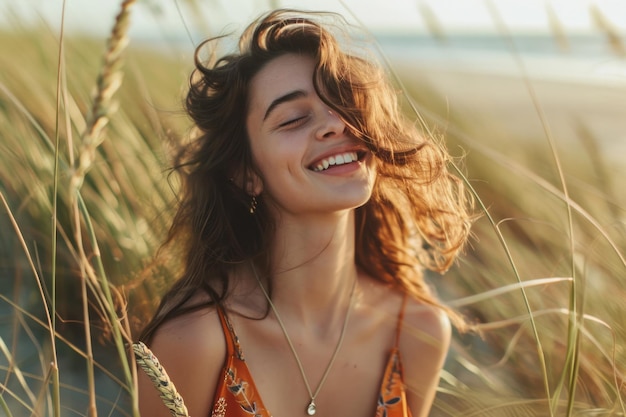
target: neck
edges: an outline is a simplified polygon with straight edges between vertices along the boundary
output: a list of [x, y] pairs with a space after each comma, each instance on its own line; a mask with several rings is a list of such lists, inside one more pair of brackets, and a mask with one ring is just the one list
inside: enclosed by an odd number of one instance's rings
[[304, 223], [300, 217], [296, 223], [283, 218], [280, 223], [271, 250], [272, 255], [270, 268], [272, 284], [272, 299], [282, 315], [292, 317], [304, 325], [327, 328], [329, 324], [342, 321], [349, 301], [351, 289], [358, 275], [355, 260], [354, 210], [321, 217], [310, 217]]

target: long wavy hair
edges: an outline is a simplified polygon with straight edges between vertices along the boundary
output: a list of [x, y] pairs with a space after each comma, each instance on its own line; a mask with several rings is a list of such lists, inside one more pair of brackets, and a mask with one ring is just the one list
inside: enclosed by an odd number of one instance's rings
[[[378, 174], [370, 200], [355, 212], [356, 242], [355, 263], [373, 277], [422, 301], [445, 309], [456, 320], [458, 316], [441, 304], [429, 290], [423, 278], [424, 268], [442, 272], [448, 268], [467, 239], [472, 218], [470, 200], [461, 180], [448, 171], [450, 157], [443, 147], [432, 138], [423, 136], [400, 112], [398, 95], [383, 70], [371, 61], [342, 49], [333, 30], [337, 28], [338, 16], [326, 13], [311, 13], [289, 10], [275, 10], [256, 20], [242, 34], [237, 52], [207, 63], [199, 59], [204, 47], [217, 39], [210, 39], [198, 46], [185, 107], [195, 125], [195, 134], [179, 148], [172, 168], [182, 179], [178, 206], [167, 238], [158, 255], [174, 251], [179, 254], [182, 265], [179, 278], [163, 298], [156, 313], [139, 338], [149, 343], [159, 325], [174, 317], [223, 302], [229, 293], [229, 274], [236, 265], [265, 256], [275, 230], [275, 224], [260, 195], [255, 215], [249, 213], [250, 197], [233, 177], [238, 172], [244, 175], [259, 174], [255, 169], [245, 123], [251, 79], [271, 60], [288, 53], [306, 54], [315, 58], [313, 85], [320, 98], [344, 120], [350, 133], [363, 142], [377, 159]], [[200, 305], [190, 305], [189, 300], [200, 291], [206, 293], [209, 301]]]

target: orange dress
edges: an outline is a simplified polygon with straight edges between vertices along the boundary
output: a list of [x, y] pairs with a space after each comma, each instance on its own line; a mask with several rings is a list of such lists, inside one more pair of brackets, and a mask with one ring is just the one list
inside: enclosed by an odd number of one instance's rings
[[[216, 389], [211, 417], [271, 417], [271, 413], [264, 407], [244, 358], [242, 350], [230, 320], [222, 309], [218, 309], [227, 344], [227, 357], [221, 378]], [[381, 385], [375, 417], [412, 417], [407, 405], [400, 353], [398, 347], [399, 336], [403, 318], [406, 300], [406, 296], [398, 320], [395, 344], [390, 353]]]

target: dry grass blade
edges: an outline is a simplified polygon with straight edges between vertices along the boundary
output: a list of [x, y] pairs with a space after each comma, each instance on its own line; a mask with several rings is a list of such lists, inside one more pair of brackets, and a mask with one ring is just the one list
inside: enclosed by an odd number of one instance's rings
[[130, 9], [136, 0], [126, 0], [121, 3], [121, 8], [110, 36], [99, 76], [97, 82], [96, 90], [87, 127], [81, 138], [80, 149], [71, 179], [71, 190], [79, 190], [85, 175], [95, 160], [97, 148], [103, 139], [102, 134], [104, 127], [108, 124], [110, 116], [114, 110], [113, 96], [122, 84], [123, 73], [121, 72], [122, 60], [122, 54], [129, 42], [127, 34], [130, 15]]
[[549, 25], [553, 36], [557, 44], [561, 51], [568, 52], [572, 49], [566, 32], [562, 24], [550, 3], [546, 2], [546, 9]]
[[183, 400], [165, 370], [161, 365], [156, 357], [144, 343], [140, 342], [136, 344], [132, 344], [137, 363], [149, 377], [158, 391], [160, 396], [170, 411], [173, 417], [188, 417], [188, 412]]
[[626, 46], [619, 30], [608, 20], [597, 6], [598, 5], [590, 4], [590, 13], [592, 20], [600, 30], [604, 33], [611, 48], [616, 55], [623, 58], [626, 57]]
[[[53, 312], [50, 311], [45, 295], [45, 291], [42, 285], [40, 277], [27, 245], [23, 238], [23, 235], [3, 193], [0, 191], [0, 197], [16, 234], [19, 239], [23, 249], [24, 253], [27, 257], [31, 269], [36, 278], [38, 288], [41, 299], [46, 315], [48, 333], [50, 337], [51, 345], [54, 345], [54, 337], [52, 321], [52, 316]], [[56, 352], [53, 349], [53, 354], [52, 363], [56, 364], [57, 362]]]
[[[9, 305], [21, 314], [26, 316], [41, 328], [48, 329], [47, 325], [36, 317], [16, 304], [10, 299], [1, 294], [0, 295], [0, 299]], [[108, 365], [96, 363], [96, 367], [104, 373], [121, 388], [125, 390], [130, 390], [129, 386], [124, 384], [124, 381], [119, 379], [109, 370]], [[64, 344], [74, 352], [81, 356], [82, 358], [86, 359], [87, 357], [86, 353], [82, 349], [82, 348], [74, 344], [68, 339], [57, 333], [56, 335], [56, 339]]]
[[519, 283], [515, 283], [503, 286], [460, 299], [455, 299], [446, 303], [454, 308], [458, 308], [483, 301], [488, 300], [500, 295], [519, 290], [522, 288], [527, 288], [563, 282], [572, 282], [572, 277], [553, 277], [549, 278], [542, 278], [525, 281]]
[[15, 362], [13, 356], [2, 338], [0, 336], [0, 352], [4, 355], [7, 360], [9, 364], [9, 371], [13, 373], [17, 378], [20, 385], [26, 394], [28, 398], [32, 404], [37, 404], [36, 398], [34, 394], [30, 389], [28, 384], [25, 378], [20, 369]]
[[[122, 83], [123, 76], [122, 67], [122, 54], [128, 44], [127, 32], [129, 25], [130, 9], [136, 0], [124, 0], [122, 4], [109, 38], [100, 73], [97, 80], [96, 91], [86, 129], [81, 138], [80, 148], [70, 181], [70, 195], [72, 199], [72, 208], [77, 249], [80, 257], [81, 285], [87, 359], [87, 374], [89, 389], [89, 416], [97, 416], [96, 399], [96, 390], [94, 376], [94, 362], [92, 350], [92, 341], [87, 293], [87, 279], [95, 286], [99, 283], [95, 292], [99, 299], [104, 299], [105, 309], [103, 313], [107, 315], [113, 331], [120, 358], [127, 372], [127, 381], [130, 386], [130, 373], [123, 342], [115, 307], [101, 261], [97, 243], [87, 210], [79, 193], [80, 188], [87, 172], [95, 160], [97, 148], [103, 141], [103, 130], [114, 110], [115, 105], [112, 99]], [[93, 270], [90, 258], [85, 252], [82, 239], [81, 214], [88, 227], [88, 233], [98, 268], [98, 275]]]

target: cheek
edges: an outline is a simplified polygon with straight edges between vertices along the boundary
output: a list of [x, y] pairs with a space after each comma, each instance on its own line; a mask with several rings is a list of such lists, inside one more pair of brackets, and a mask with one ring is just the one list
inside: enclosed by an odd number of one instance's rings
[[284, 147], [277, 152], [267, 152], [261, 151], [256, 156], [257, 160], [255, 161], [262, 178], [263, 186], [263, 192], [266, 196], [275, 201], [282, 206], [289, 199], [303, 189], [303, 185], [305, 180], [301, 166], [301, 159], [288, 151], [291, 150]]
[[252, 154], [258, 167], [267, 174], [277, 171], [283, 171], [283, 175], [285, 169], [293, 169], [302, 165], [303, 150], [299, 140], [295, 137], [287, 138], [260, 138], [255, 142], [251, 143]]
[[272, 184], [276, 181], [279, 168], [277, 159], [275, 154], [271, 152], [265, 147], [259, 146], [259, 142], [252, 142], [251, 145], [253, 164], [261, 178], [260, 178], [263, 185], [263, 193], [269, 192], [271, 188], [273, 188]]
[[261, 151], [255, 155], [255, 163], [261, 174], [266, 185], [273, 184], [286, 184], [294, 173], [295, 174], [300, 165], [299, 160], [295, 159], [293, 154], [291, 154], [284, 149], [282, 149], [275, 151]]

